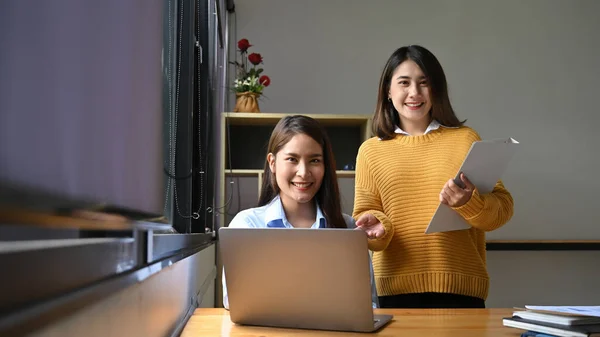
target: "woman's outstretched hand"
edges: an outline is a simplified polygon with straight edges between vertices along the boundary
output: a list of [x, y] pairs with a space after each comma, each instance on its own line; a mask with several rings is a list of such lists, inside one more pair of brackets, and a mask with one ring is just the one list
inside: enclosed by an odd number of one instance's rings
[[382, 237], [385, 233], [385, 229], [383, 225], [376, 217], [368, 213], [364, 213], [356, 222], [357, 229], [360, 229], [364, 231], [369, 239], [374, 239]]

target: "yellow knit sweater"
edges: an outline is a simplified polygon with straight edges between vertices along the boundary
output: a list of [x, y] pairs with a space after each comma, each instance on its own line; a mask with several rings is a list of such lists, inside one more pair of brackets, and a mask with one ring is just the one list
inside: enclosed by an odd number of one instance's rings
[[464, 205], [455, 209], [473, 228], [466, 230], [429, 234], [423, 234], [439, 204], [439, 194], [445, 183], [456, 175], [473, 142], [481, 139], [470, 127], [449, 128], [441, 127], [436, 130], [421, 136], [398, 135], [392, 140], [369, 139], [361, 145], [357, 157], [354, 211], [352, 216], [356, 219], [366, 212], [370, 212], [384, 224], [385, 232], [383, 237], [369, 241], [369, 248], [374, 251], [373, 262], [378, 295], [383, 296], [411, 293], [436, 292], [466, 295], [486, 299], [488, 294], [489, 282], [486, 266], [485, 232], [497, 229], [508, 221], [513, 213], [513, 199], [500, 180], [490, 194], [480, 194], [475, 190], [470, 200]]

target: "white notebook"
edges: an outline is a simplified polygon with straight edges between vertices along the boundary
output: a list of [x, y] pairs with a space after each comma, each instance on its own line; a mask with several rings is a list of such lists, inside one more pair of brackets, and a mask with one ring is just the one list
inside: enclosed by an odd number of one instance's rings
[[[473, 143], [460, 169], [457, 173], [454, 180], [461, 186], [460, 176], [461, 171], [476, 186], [480, 194], [490, 193], [506, 169], [517, 148], [518, 142], [512, 138], [507, 139], [499, 139], [478, 141]], [[467, 229], [471, 227], [459, 214], [450, 207], [444, 204], [440, 203], [425, 232], [428, 233], [442, 232]]]
[[541, 322], [545, 322], [563, 325], [581, 325], [600, 324], [600, 317], [596, 317], [583, 315], [579, 315], [563, 313], [556, 313], [544, 312], [530, 311], [525, 310], [525, 311], [513, 311], [513, 317], [519, 317], [528, 320]]
[[600, 306], [544, 306], [526, 305], [525, 308], [530, 310], [547, 311], [552, 311], [558, 313], [579, 315], [588, 316], [600, 317]]

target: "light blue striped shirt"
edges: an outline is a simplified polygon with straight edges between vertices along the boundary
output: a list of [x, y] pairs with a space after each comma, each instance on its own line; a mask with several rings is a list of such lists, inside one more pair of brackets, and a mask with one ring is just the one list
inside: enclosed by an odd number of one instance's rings
[[[233, 218], [228, 227], [233, 228], [263, 228], [267, 227], [276, 228], [294, 228], [287, 219], [279, 196], [277, 196], [268, 204], [264, 206], [249, 209], [241, 211]], [[317, 203], [316, 216], [316, 222], [310, 227], [314, 229], [321, 228], [327, 228], [326, 219]], [[369, 259], [370, 272], [371, 278], [371, 287], [373, 308], [378, 308], [378, 301], [374, 279], [374, 274], [371, 259]], [[223, 305], [227, 310], [229, 307], [228, 297], [224, 269], [223, 271], [222, 277], [223, 293]], [[356, 228], [355, 220], [347, 214], [343, 214], [344, 219], [348, 228]]]

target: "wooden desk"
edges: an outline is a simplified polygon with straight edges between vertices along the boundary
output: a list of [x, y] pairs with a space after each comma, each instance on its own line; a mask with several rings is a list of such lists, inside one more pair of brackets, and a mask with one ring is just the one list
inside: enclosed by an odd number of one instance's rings
[[502, 318], [511, 316], [514, 309], [376, 309], [375, 313], [395, 315], [393, 320], [387, 325], [374, 334], [354, 333], [276, 328], [245, 326], [237, 325], [231, 322], [228, 311], [220, 308], [202, 308], [196, 310], [188, 322], [180, 337], [215, 336], [242, 336], [246, 337], [271, 336], [340, 336], [345, 335], [366, 337], [372, 335], [382, 336], [453, 337], [479, 337], [492, 336], [519, 337], [523, 331], [502, 326]]

